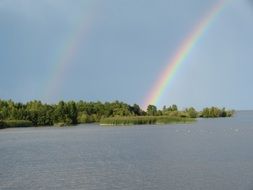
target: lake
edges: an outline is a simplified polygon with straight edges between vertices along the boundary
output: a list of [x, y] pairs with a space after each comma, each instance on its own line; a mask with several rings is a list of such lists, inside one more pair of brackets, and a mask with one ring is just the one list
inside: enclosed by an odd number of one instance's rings
[[112, 190], [116, 189], [125, 190], [230, 190], [253, 190], [253, 111], [247, 111], [239, 112], [232, 118], [208, 119], [199, 119], [196, 123], [171, 125], [120, 127], [103, 127], [96, 125], [82, 125], [74, 127], [58, 128], [52, 127], [6, 129], [0, 130], [0, 190], [33, 190], [37, 189], [44, 190], [52, 189], [57, 190]]

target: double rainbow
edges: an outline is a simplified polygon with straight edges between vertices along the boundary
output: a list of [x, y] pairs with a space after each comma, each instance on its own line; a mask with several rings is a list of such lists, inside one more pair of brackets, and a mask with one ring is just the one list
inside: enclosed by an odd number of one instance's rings
[[180, 66], [186, 59], [195, 45], [211, 24], [212, 22], [219, 14], [224, 8], [228, 0], [219, 0], [211, 9], [205, 17], [204, 17], [183, 42], [179, 48], [176, 52], [176, 53], [169, 62], [167, 66], [164, 71], [160, 74], [158, 79], [153, 86], [145, 100], [144, 105], [143, 103], [143, 108], [147, 108], [148, 105], [154, 105], [158, 104], [167, 87]]

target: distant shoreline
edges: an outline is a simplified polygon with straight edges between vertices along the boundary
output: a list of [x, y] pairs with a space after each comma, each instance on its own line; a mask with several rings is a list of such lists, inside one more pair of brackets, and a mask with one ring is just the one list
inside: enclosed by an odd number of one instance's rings
[[163, 124], [189, 122], [195, 121], [197, 117], [205, 118], [232, 117], [235, 111], [216, 107], [205, 108], [201, 111], [196, 111], [196, 109], [192, 107], [181, 110], [178, 109], [177, 105], [165, 106], [161, 109], [159, 109], [154, 105], [149, 105], [146, 110], [141, 109], [139, 105], [136, 104], [130, 105], [126, 103], [118, 101], [101, 103], [103, 102], [67, 101], [68, 102], [61, 101], [56, 104], [47, 104], [36, 100], [25, 103], [15, 102], [11, 100], [0, 100], [0, 128], [13, 127], [48, 126], [69, 126], [88, 123], [93, 123], [117, 125]]

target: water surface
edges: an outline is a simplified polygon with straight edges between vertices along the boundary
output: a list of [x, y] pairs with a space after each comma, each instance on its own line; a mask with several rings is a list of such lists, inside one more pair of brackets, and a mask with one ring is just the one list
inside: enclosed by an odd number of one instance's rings
[[25, 128], [0, 130], [0, 190], [32, 190], [36, 189], [75, 190], [83, 189], [92, 190], [111, 190], [115, 189], [128, 190], [155, 190], [182, 190], [196, 190], [200, 189], [211, 190], [234, 190], [253, 189], [253, 112], [238, 112], [234, 118], [218, 119], [201, 119], [193, 124], [150, 126], [118, 127], [102, 127], [95, 125], [84, 125], [66, 128], [56, 128], [52, 127], [42, 128]]

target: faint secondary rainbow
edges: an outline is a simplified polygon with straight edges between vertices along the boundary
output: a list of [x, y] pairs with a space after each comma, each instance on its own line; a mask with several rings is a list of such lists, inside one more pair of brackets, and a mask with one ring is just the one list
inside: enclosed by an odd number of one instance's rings
[[219, 14], [223, 9], [225, 6], [227, 1], [230, 1], [228, 0], [219, 0], [211, 9], [208, 13], [199, 23], [187, 37], [180, 46], [176, 53], [169, 62], [167, 66], [164, 71], [160, 74], [158, 79], [149, 93], [143, 105], [143, 108], [147, 108], [148, 105], [155, 105], [159, 103], [159, 101], [170, 82], [180, 66], [184, 61], [190, 53], [193, 48], [198, 41], [205, 32], [212, 22]]
[[68, 72], [71, 66], [73, 59], [77, 53], [79, 47], [82, 40], [86, 34], [89, 28], [87, 23], [83, 23], [79, 26], [77, 31], [67, 40], [66, 41], [62, 48], [60, 48], [60, 51], [58, 59], [53, 68], [51, 72], [52, 72], [51, 76], [46, 87], [45, 98], [48, 101], [50, 101], [52, 97], [56, 96], [59, 92], [62, 86], [62, 84], [65, 78], [67, 78]]
[[80, 16], [79, 20], [76, 21], [76, 24], [71, 33], [70, 31], [68, 38], [64, 41], [54, 59], [53, 67], [52, 67], [51, 71], [51, 75], [48, 79], [44, 93], [44, 98], [47, 102], [51, 102], [51, 100], [58, 96], [59, 92], [61, 91], [64, 80], [68, 77], [71, 67], [74, 58], [78, 52], [82, 43], [83, 43], [85, 38], [87, 37], [87, 33], [89, 33], [92, 27], [91, 26], [93, 23], [95, 19], [95, 15], [97, 12], [93, 7], [94, 5], [92, 4], [90, 5], [89, 5], [91, 13], [85, 17], [84, 16]]

